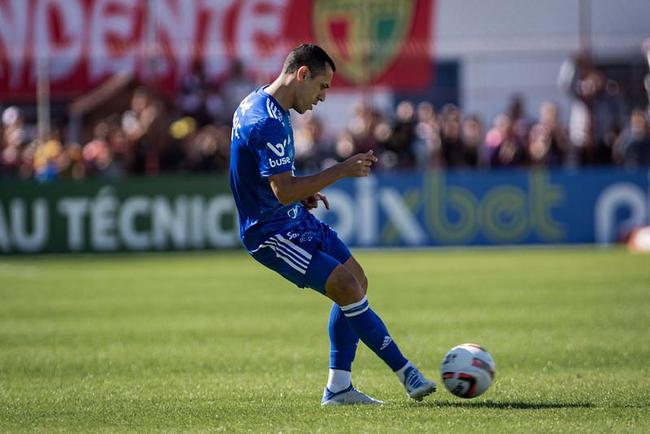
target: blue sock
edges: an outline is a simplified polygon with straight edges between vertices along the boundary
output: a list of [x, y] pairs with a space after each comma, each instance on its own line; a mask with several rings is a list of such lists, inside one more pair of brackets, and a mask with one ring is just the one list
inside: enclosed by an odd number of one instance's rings
[[357, 335], [351, 326], [338, 305], [334, 303], [331, 309], [328, 328], [330, 340], [330, 368], [340, 370], [351, 371], [351, 366], [354, 359], [359, 339]]
[[350, 325], [362, 341], [386, 363], [394, 372], [405, 366], [408, 361], [402, 354], [397, 346], [390, 336], [385, 325], [379, 317], [369, 308], [367, 299], [364, 295], [363, 299], [358, 302], [343, 306], [341, 308]]

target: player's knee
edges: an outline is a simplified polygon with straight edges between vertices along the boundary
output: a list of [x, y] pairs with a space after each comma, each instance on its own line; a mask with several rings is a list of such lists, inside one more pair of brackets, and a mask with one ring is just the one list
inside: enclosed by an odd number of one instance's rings
[[353, 274], [343, 267], [339, 266], [332, 273], [327, 281], [326, 290], [326, 295], [338, 304], [343, 306], [349, 304], [354, 303], [362, 299], [365, 294], [365, 290]]
[[361, 287], [362, 285], [364, 296], [367, 292], [368, 288], [368, 280], [365, 274], [362, 274], [361, 281]]
[[347, 269], [353, 274], [361, 286], [364, 294], [367, 292], [368, 286], [368, 281], [364, 271], [360, 264], [359, 264], [354, 257], [350, 257], [348, 261], [344, 264]]

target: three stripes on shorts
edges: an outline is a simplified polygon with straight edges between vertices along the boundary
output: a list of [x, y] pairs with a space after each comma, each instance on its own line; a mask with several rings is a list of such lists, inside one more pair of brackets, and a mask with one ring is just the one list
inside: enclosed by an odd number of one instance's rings
[[275, 252], [276, 256], [281, 259], [301, 274], [305, 274], [311, 260], [312, 256], [311, 254], [300, 247], [296, 245], [279, 234], [277, 234], [265, 241], [261, 246], [270, 248]]
[[[277, 257], [281, 259], [291, 267], [300, 273], [304, 275], [310, 263], [312, 256], [311, 254], [293, 243], [278, 233], [267, 240], [260, 246], [272, 249], [275, 253]], [[365, 296], [360, 301], [345, 306], [341, 306], [344, 315], [349, 318], [359, 315], [367, 311], [369, 307], [367, 299]]]

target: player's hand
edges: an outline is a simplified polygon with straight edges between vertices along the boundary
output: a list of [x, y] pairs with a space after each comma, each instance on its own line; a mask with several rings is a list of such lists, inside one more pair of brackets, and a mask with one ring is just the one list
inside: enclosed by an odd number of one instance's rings
[[364, 177], [369, 175], [372, 165], [378, 161], [372, 150], [365, 153], [361, 153], [354, 155], [343, 162], [341, 164], [343, 168], [344, 176], [349, 177]]
[[322, 201], [327, 210], [329, 210], [329, 202], [325, 194], [317, 193], [300, 202], [309, 210], [313, 209], [318, 207], [318, 201]]

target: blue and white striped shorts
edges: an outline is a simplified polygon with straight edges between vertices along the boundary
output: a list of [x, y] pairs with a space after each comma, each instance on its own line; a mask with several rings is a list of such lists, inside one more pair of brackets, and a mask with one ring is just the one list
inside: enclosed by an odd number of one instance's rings
[[255, 260], [278, 273], [301, 288], [309, 287], [324, 294], [327, 280], [332, 272], [338, 265], [346, 262], [351, 256], [349, 249], [338, 237], [337, 233], [329, 226], [309, 214], [300, 224], [270, 237], [256, 249], [250, 252]]

